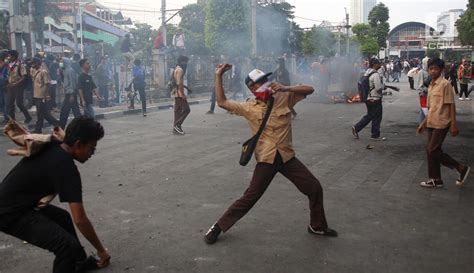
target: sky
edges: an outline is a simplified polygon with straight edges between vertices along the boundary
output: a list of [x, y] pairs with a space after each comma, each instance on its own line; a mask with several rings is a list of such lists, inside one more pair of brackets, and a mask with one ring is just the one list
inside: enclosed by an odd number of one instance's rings
[[[392, 29], [402, 23], [410, 21], [416, 21], [428, 24], [436, 29], [436, 21], [437, 17], [442, 11], [446, 11], [450, 9], [465, 9], [468, 0], [389, 0], [377, 1], [382, 2], [390, 9], [390, 18], [389, 22]], [[310, 27], [314, 24], [318, 24], [323, 20], [333, 22], [341, 22], [345, 16], [345, 7], [349, 10], [349, 0], [286, 0], [295, 7], [295, 21], [302, 27]], [[160, 25], [161, 15], [160, 11], [161, 7], [161, 0], [99, 0], [99, 2], [111, 8], [115, 11], [121, 10], [125, 15], [130, 17], [135, 21], [147, 23], [155, 27]], [[167, 0], [167, 10], [178, 9], [190, 3], [196, 3], [196, 0]], [[177, 15], [171, 22], [176, 24], [180, 22]], [[170, 11], [166, 14], [169, 18], [175, 11]]]

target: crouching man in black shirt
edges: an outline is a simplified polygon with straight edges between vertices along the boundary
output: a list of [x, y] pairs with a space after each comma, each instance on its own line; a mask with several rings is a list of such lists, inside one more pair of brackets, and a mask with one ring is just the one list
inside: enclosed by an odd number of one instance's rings
[[[78, 117], [71, 122], [66, 131], [66, 135], [63, 143], [50, 143], [37, 154], [27, 158], [23, 158], [9, 173], [0, 185], [0, 230], [13, 236], [54, 253], [56, 257], [54, 261], [53, 272], [58, 273], [81, 272], [85, 270], [107, 267], [110, 261], [110, 256], [98, 237], [86, 214], [82, 201], [82, 188], [80, 174], [74, 162], [76, 160], [81, 163], [86, 162], [94, 153], [97, 143], [104, 135], [104, 130], [101, 124], [90, 118]], [[96, 249], [99, 260], [92, 257], [88, 258], [78, 239], [73, 223], [84, 236]], [[60, 202], [65, 202], [69, 203], [72, 219], [68, 212], [58, 207], [45, 203], [40, 202], [44, 197], [57, 194]]]

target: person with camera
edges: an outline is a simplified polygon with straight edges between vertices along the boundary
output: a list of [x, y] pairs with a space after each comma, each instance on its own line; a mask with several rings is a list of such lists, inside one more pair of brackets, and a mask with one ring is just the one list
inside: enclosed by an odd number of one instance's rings
[[305, 85], [291, 86], [285, 86], [279, 83], [270, 83], [267, 77], [273, 73], [265, 73], [260, 70], [255, 69], [249, 73], [245, 80], [246, 87], [255, 95], [256, 99], [243, 102], [230, 101], [226, 98], [222, 82], [222, 75], [233, 67], [228, 64], [221, 64], [216, 68], [215, 86], [217, 103], [220, 107], [246, 119], [253, 133], [256, 133], [271, 102], [272, 107], [268, 120], [256, 147], [255, 154], [257, 164], [249, 186], [242, 197], [233, 203], [219, 220], [209, 229], [204, 238], [206, 243], [211, 244], [215, 243], [221, 233], [227, 231], [252, 208], [264, 193], [277, 173], [281, 173], [286, 177], [309, 199], [310, 223], [306, 230], [311, 234], [335, 237], [337, 232], [329, 228], [326, 220], [323, 202], [323, 192], [321, 184], [305, 166], [296, 158], [292, 143], [291, 109], [297, 103], [314, 92], [313, 87]]

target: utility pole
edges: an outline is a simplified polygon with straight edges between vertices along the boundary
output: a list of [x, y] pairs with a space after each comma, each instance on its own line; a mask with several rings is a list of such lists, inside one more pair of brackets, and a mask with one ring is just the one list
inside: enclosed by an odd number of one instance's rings
[[163, 37], [164, 45], [167, 46], [167, 39], [166, 22], [166, 0], [162, 0], [161, 4], [162, 22], [162, 33]]
[[23, 52], [22, 47], [22, 31], [20, 30], [21, 26], [17, 25], [22, 22], [20, 12], [20, 1], [14, 0], [9, 0], [10, 16], [11, 16], [10, 21], [10, 48], [19, 52], [19, 53], [21, 57]]
[[29, 26], [30, 34], [29, 32], [30, 39], [29, 37], [30, 43], [30, 49], [28, 53], [27, 51], [27, 56], [29, 57], [33, 57], [36, 53], [36, 43], [35, 26], [34, 17], [33, 15], [35, 11], [34, 2], [31, 0], [28, 3], [28, 16]]
[[73, 24], [73, 33], [74, 49], [74, 53], [77, 53], [78, 51], [78, 47], [77, 30], [77, 18], [76, 5], [76, 1], [74, 0], [72, 0], [72, 6]]
[[251, 0], [251, 18], [252, 30], [251, 28], [252, 36], [252, 55], [255, 56], [257, 55], [257, 27], [256, 16], [257, 4], [257, 0]]
[[347, 8], [345, 8], [346, 18], [346, 26], [345, 24], [346, 32], [346, 55], [349, 56], [350, 44], [350, 29], [351, 27], [349, 23], [349, 13], [347, 12]]

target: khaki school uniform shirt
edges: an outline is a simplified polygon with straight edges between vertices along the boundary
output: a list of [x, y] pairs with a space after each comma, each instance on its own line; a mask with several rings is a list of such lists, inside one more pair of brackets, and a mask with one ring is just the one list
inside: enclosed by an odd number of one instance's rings
[[48, 71], [45, 70], [41, 68], [37, 70], [32, 68], [31, 69], [31, 75], [33, 83], [33, 97], [36, 98], [40, 98], [42, 99], [46, 97], [46, 92], [49, 84], [51, 80]]
[[[293, 149], [292, 140], [291, 113], [290, 108], [294, 107], [296, 103], [305, 98], [305, 96], [296, 94], [291, 92], [276, 92], [274, 103], [271, 114], [256, 147], [255, 154], [257, 162], [273, 164], [277, 152], [279, 152], [284, 163], [295, 157], [295, 153]], [[267, 108], [267, 104], [258, 100], [250, 100], [246, 102], [238, 102], [227, 100], [223, 106], [228, 109], [234, 114], [242, 116], [247, 120], [253, 135], [257, 132], [263, 119]]]
[[427, 127], [435, 129], [444, 129], [449, 127], [451, 122], [450, 112], [451, 104], [454, 104], [454, 93], [453, 88], [450, 82], [442, 77], [439, 77], [436, 81], [432, 81], [429, 86], [428, 92], [427, 105], [429, 109], [427, 120]]
[[176, 98], [174, 97], [178, 97], [178, 89], [181, 83], [182, 84], [183, 84], [184, 72], [182, 68], [178, 66], [177, 66], [174, 71], [173, 76], [175, 80], [176, 85], [175, 86], [172, 90], [171, 93], [171, 97]]
[[12, 84], [18, 83], [22, 78], [22, 76], [26, 75], [27, 73], [25, 66], [25, 65], [20, 62], [18, 62], [18, 63], [14, 65], [14, 68], [10, 70], [8, 78], [9, 83]]

